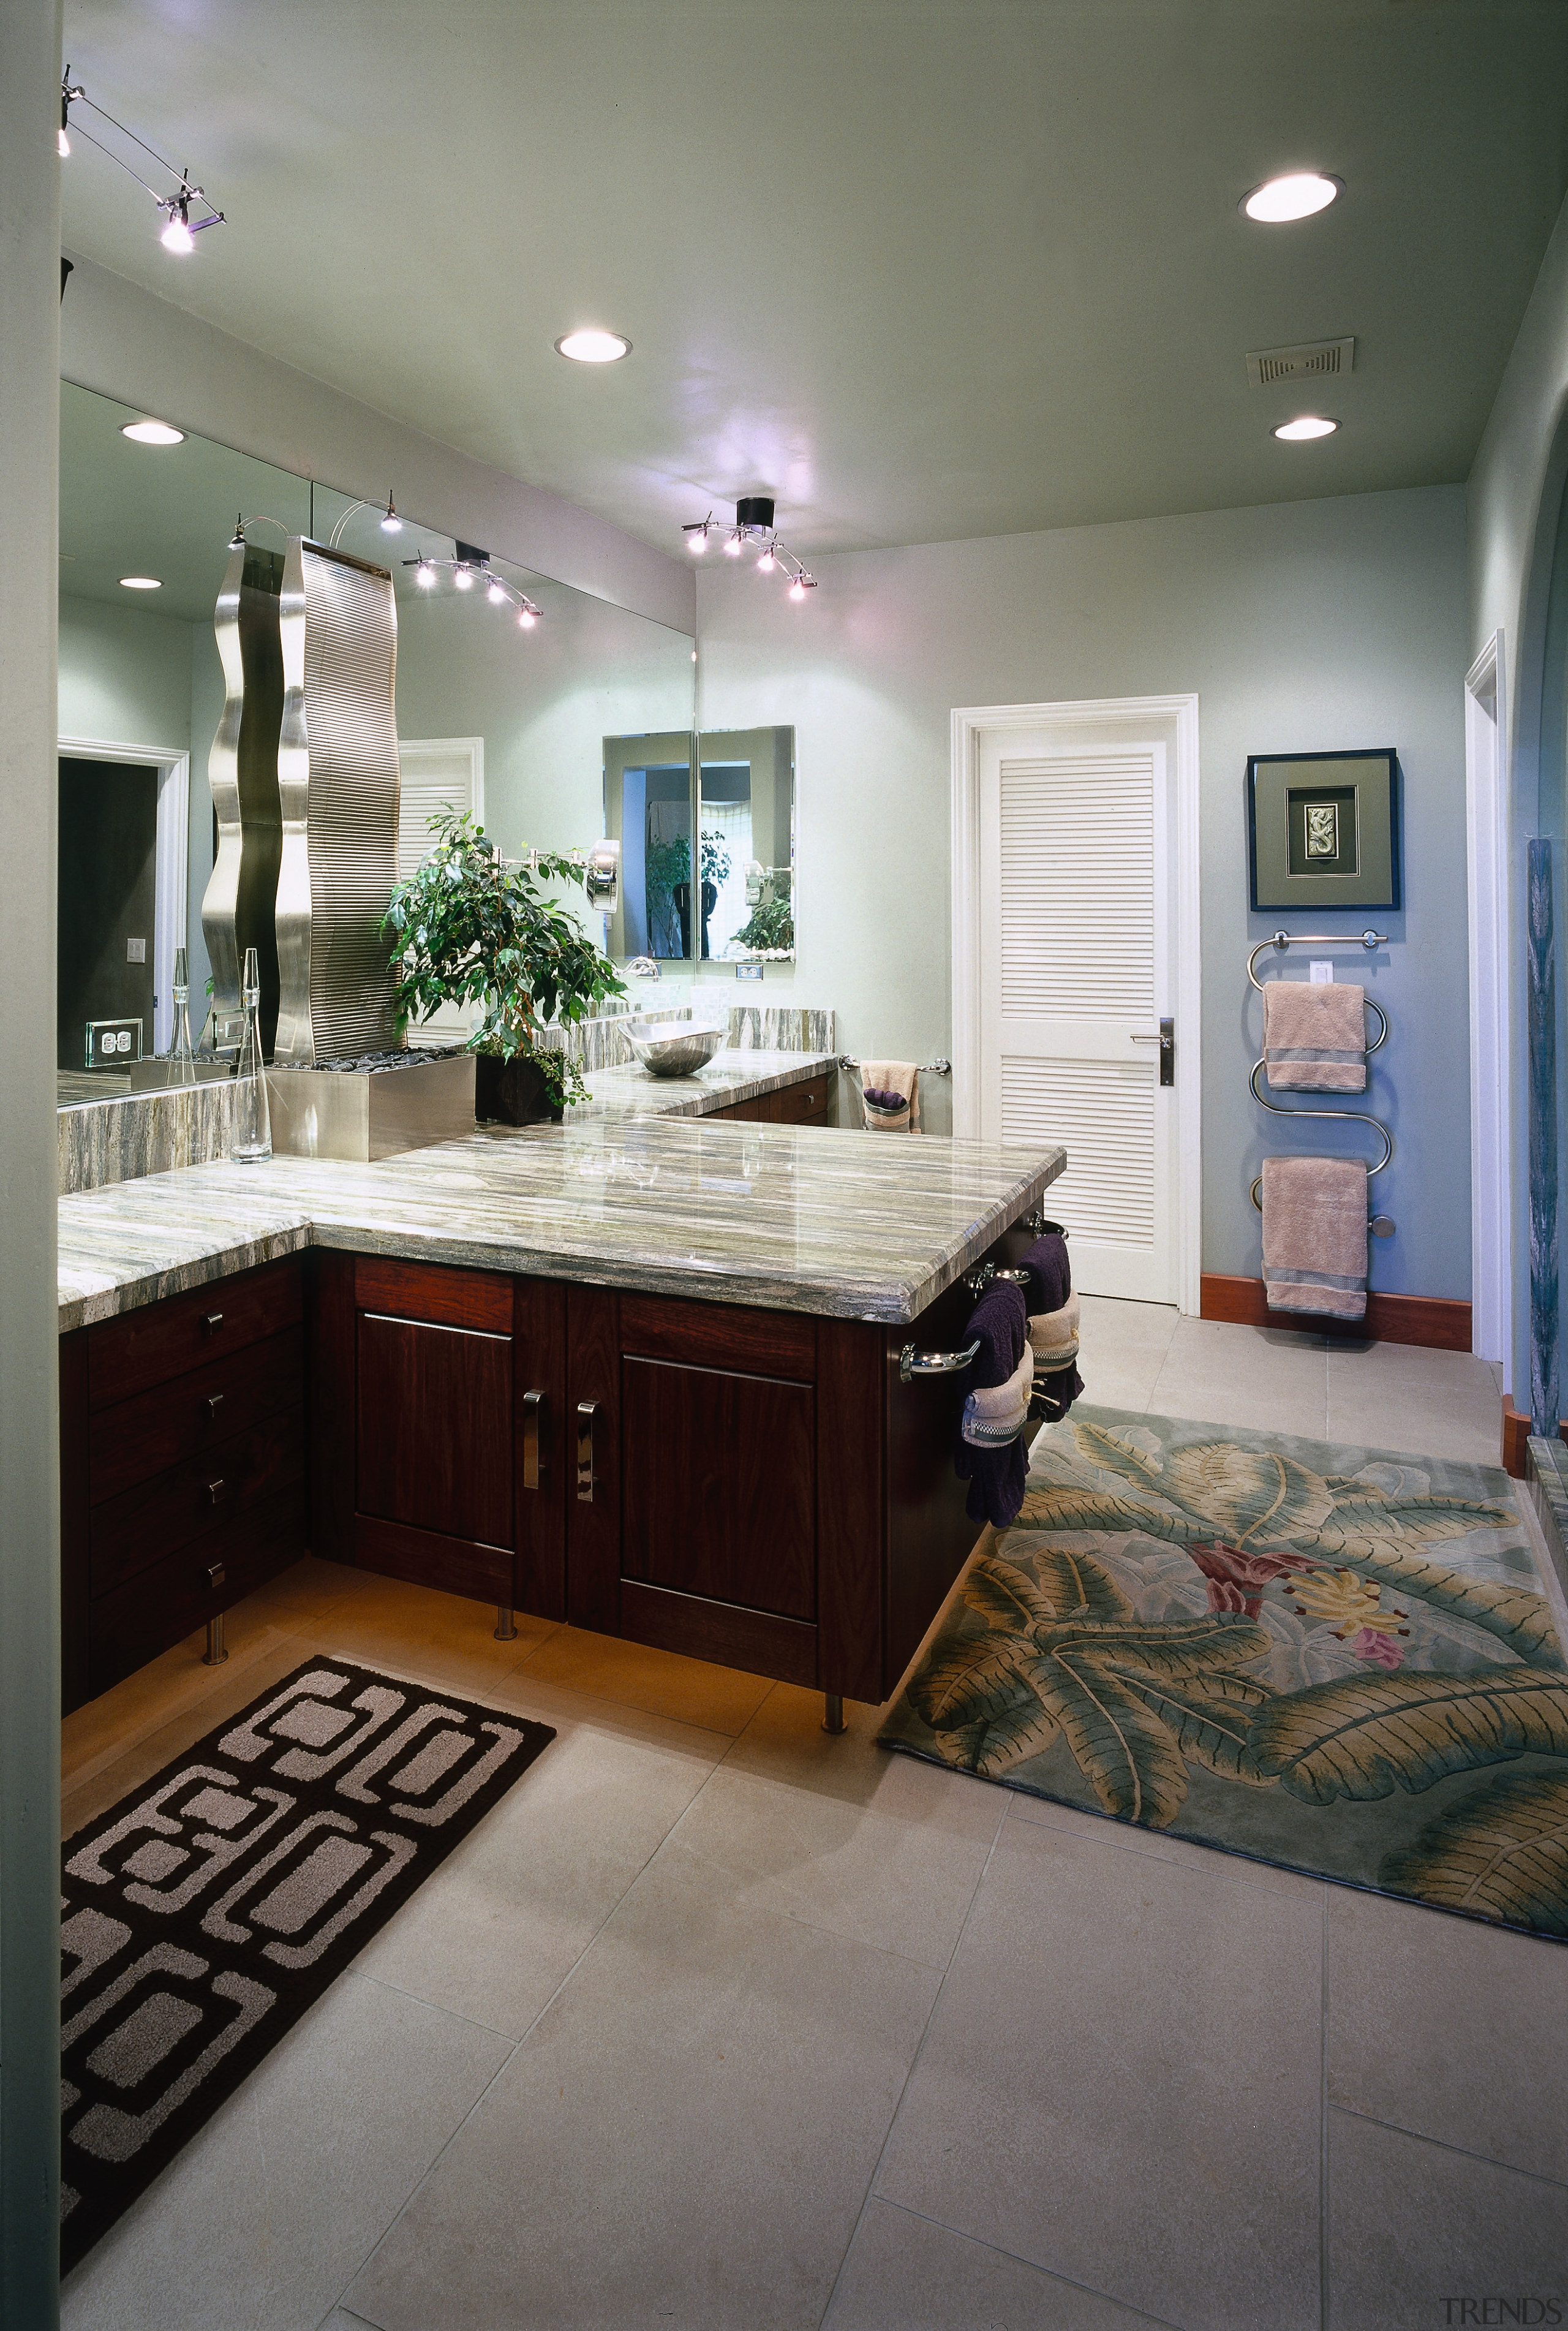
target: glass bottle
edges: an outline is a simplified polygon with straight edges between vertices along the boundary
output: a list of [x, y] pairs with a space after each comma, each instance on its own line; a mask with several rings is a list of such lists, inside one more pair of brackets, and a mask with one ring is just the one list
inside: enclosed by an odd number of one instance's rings
[[242, 991], [244, 1022], [235, 1073], [234, 1141], [231, 1155], [235, 1162], [260, 1162], [272, 1156], [269, 1104], [259, 1025], [260, 982], [257, 949], [249, 947], [245, 955]]
[[188, 1008], [189, 994], [187, 950], [182, 947], [176, 952], [173, 987], [175, 1012], [169, 1055], [169, 1085], [180, 1087], [194, 1086], [196, 1081], [195, 1065]]

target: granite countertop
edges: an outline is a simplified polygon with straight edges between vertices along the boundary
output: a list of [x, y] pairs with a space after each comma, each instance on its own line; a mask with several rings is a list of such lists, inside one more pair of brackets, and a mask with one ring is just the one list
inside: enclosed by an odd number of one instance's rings
[[830, 1053], [725, 1048], [693, 1075], [671, 1078], [657, 1077], [636, 1061], [584, 1072], [589, 1099], [568, 1108], [565, 1121], [568, 1126], [603, 1116], [629, 1113], [696, 1117], [708, 1114], [809, 1080], [837, 1065], [837, 1055]]
[[[896, 1325], [909, 1322], [1034, 1203], [1067, 1164], [1064, 1150], [804, 1127], [777, 1127], [626, 1109], [519, 1131], [490, 1128], [368, 1166], [280, 1157], [252, 1167], [225, 1163], [179, 1169], [63, 1198], [60, 1204], [60, 1327], [67, 1330], [311, 1244]], [[804, 1055], [792, 1055], [775, 1083], [794, 1081]]]

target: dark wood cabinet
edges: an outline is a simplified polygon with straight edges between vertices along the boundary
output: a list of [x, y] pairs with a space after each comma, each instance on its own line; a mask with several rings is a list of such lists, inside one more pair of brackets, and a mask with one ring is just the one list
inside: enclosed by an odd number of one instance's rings
[[[899, 1375], [904, 1343], [955, 1348], [974, 1299], [960, 1282], [905, 1328], [317, 1250], [64, 1337], [61, 1344], [65, 1703], [71, 1708], [167, 1647], [309, 1547], [323, 1557], [862, 1700], [879, 1703], [893, 1689], [976, 1538], [953, 1466], [964, 1379]], [[1014, 1232], [992, 1250], [998, 1261], [1023, 1240]]]
[[304, 1265], [299, 1256], [233, 1276], [61, 1337], [62, 1700], [67, 1712], [139, 1667], [295, 1560], [306, 1546]]
[[831, 1123], [834, 1070], [829, 1068], [813, 1077], [754, 1099], [708, 1113], [710, 1117], [732, 1120], [777, 1124]]

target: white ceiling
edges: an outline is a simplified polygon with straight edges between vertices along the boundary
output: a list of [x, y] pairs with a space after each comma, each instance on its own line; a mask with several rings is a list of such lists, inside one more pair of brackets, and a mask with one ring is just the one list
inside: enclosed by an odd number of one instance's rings
[[[1546, 0], [66, 0], [66, 55], [90, 96], [190, 169], [229, 215], [183, 262], [158, 249], [150, 198], [81, 140], [63, 171], [65, 244], [435, 437], [610, 516], [661, 548], [679, 549], [679, 525], [752, 490], [776, 491], [784, 538], [803, 550], [940, 539], [1464, 478], [1568, 181], [1568, 5]], [[1319, 444], [1280, 446], [1269, 425], [1311, 400], [1247, 385], [1246, 351], [1354, 333], [1356, 369], [1319, 399], [1345, 425]], [[1240, 216], [1239, 197], [1267, 175], [1307, 166], [1340, 174], [1345, 197], [1315, 221], [1263, 229]], [[629, 334], [633, 355], [610, 368], [568, 366], [551, 343], [585, 321]]]

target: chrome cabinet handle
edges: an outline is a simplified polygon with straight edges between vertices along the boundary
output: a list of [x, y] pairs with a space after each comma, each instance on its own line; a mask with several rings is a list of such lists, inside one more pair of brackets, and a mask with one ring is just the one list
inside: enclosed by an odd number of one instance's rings
[[209, 1413], [209, 1422], [215, 1422], [224, 1403], [225, 1395], [221, 1393], [207, 1396], [205, 1403]]
[[224, 1314], [220, 1310], [204, 1315], [203, 1324], [204, 1332], [210, 1335], [216, 1334], [224, 1325]]
[[214, 1563], [207, 1567], [206, 1575], [210, 1588], [214, 1591], [222, 1590], [226, 1583], [226, 1572], [224, 1565], [221, 1563]]
[[600, 1413], [600, 1403], [585, 1399], [577, 1404], [576, 1497], [579, 1502], [593, 1503], [596, 1479], [594, 1469], [594, 1421]]
[[948, 1375], [960, 1372], [969, 1365], [979, 1352], [981, 1341], [977, 1338], [963, 1351], [920, 1351], [912, 1342], [903, 1346], [899, 1357], [899, 1374], [901, 1382], [908, 1384], [919, 1375]]
[[226, 1479], [220, 1478], [214, 1480], [209, 1480], [206, 1485], [207, 1492], [211, 1503], [215, 1506], [223, 1502], [226, 1495]]
[[523, 1396], [523, 1486], [526, 1489], [537, 1490], [547, 1464], [548, 1400], [544, 1390], [528, 1390]]

